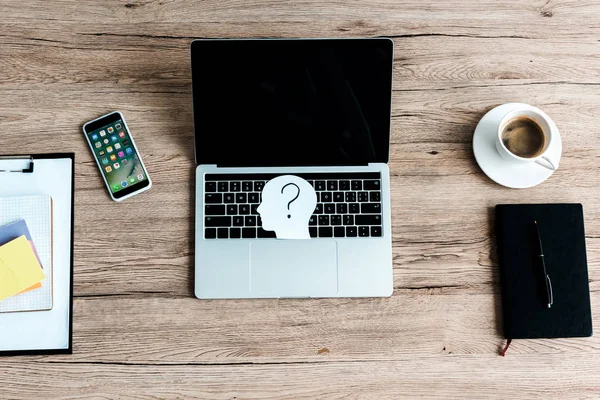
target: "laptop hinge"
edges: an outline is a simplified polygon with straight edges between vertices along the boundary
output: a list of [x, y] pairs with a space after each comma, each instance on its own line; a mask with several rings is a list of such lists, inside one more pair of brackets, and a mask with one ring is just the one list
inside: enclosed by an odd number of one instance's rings
[[293, 167], [302, 168], [313, 167], [317, 168], [322, 167], [364, 167], [370, 165], [374, 163], [368, 163], [364, 163], [342, 164], [325, 164], [303, 165], [254, 165], [250, 166], [244, 165], [237, 165], [233, 164], [231, 165], [217, 164], [213, 164], [209, 166], [215, 166], [218, 168], [286, 168]]

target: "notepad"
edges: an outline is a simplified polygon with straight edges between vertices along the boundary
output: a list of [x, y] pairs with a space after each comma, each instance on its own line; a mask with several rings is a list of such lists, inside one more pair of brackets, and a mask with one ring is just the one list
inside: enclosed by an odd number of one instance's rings
[[0, 301], [13, 296], [35, 284], [41, 281], [45, 276], [27, 238], [24, 235], [0, 247]]
[[0, 226], [10, 224], [21, 220], [25, 220], [33, 242], [39, 257], [38, 265], [41, 264], [45, 277], [41, 282], [42, 287], [31, 290], [0, 300], [0, 313], [26, 311], [33, 311], [50, 310], [53, 306], [53, 276], [52, 253], [52, 220], [51, 216], [52, 200], [49, 195], [28, 195], [21, 196], [0, 197]]
[[[583, 209], [581, 204], [519, 204], [517, 205], [497, 205], [496, 210], [496, 217], [498, 248], [502, 280], [502, 292], [505, 335], [507, 339], [585, 337], [592, 335], [592, 320], [585, 238]], [[539, 242], [534, 221], [539, 230], [539, 237], [543, 245], [546, 273], [550, 277], [552, 305], [548, 307], [548, 292], [545, 288], [546, 278], [541, 267], [540, 259]]]

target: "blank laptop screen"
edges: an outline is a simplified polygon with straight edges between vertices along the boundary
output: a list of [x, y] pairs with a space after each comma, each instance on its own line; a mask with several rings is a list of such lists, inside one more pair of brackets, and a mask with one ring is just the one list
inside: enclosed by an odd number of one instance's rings
[[192, 43], [192, 69], [196, 163], [201, 164], [215, 164], [219, 166], [301, 166], [362, 165], [372, 162], [387, 162], [389, 158], [389, 145], [392, 81], [393, 45], [390, 39], [333, 39], [329, 40], [199, 40]]

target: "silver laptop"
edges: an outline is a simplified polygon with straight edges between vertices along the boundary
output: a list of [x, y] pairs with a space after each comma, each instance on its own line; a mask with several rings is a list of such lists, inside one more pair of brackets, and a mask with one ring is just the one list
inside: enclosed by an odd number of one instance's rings
[[393, 41], [383, 38], [368, 39], [294, 39], [196, 40], [191, 44], [196, 170], [195, 295], [203, 299], [232, 298], [390, 297], [393, 290], [390, 202], [389, 156], [393, 51]]

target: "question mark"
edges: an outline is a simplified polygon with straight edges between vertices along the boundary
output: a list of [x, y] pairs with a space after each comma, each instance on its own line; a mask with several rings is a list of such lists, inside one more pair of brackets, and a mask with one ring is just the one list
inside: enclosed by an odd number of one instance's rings
[[[293, 199], [289, 201], [287, 207], [288, 211], [289, 211], [291, 203], [293, 202], [299, 197], [300, 189], [295, 183], [289, 183], [285, 185], [284, 185], [281, 190], [281, 194], [283, 194], [284, 190], [286, 187], [291, 185], [295, 186], [298, 190], [297, 194], [296, 195]], [[288, 218], [291, 218], [291, 216], [292, 215], [288, 214]]]

